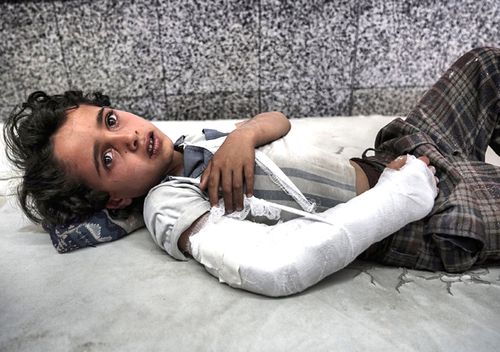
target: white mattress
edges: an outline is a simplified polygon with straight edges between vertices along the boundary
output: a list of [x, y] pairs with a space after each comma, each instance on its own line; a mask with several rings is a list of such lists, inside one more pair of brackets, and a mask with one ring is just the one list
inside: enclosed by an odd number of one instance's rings
[[[189, 351], [448, 351], [497, 351], [500, 337], [500, 267], [479, 268], [460, 275], [427, 272], [388, 267], [358, 261], [301, 294], [283, 299], [272, 299], [233, 289], [220, 283], [194, 261], [176, 262], [156, 247], [145, 229], [137, 231], [122, 240], [65, 254], [57, 254], [47, 234], [23, 218], [8, 187], [8, 181], [1, 181], [0, 218], [0, 351], [135, 351], [158, 350]], [[373, 145], [374, 133], [392, 117], [373, 116], [369, 117], [331, 118], [293, 120], [292, 132], [299, 140], [312, 133], [325, 141], [325, 148], [347, 157], [359, 156], [364, 148]], [[160, 122], [161, 127], [173, 138], [197, 126], [230, 129], [233, 122], [217, 121], [213, 122]], [[1, 177], [7, 177], [13, 174], [2, 158]], [[488, 160], [500, 166], [500, 158], [489, 151]]]

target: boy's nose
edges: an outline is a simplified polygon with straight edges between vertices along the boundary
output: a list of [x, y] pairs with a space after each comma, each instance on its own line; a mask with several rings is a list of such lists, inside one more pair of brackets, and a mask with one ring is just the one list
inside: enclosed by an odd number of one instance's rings
[[132, 151], [136, 151], [138, 149], [139, 145], [139, 135], [137, 131], [121, 131], [121, 133], [115, 134], [115, 140], [120, 146]]

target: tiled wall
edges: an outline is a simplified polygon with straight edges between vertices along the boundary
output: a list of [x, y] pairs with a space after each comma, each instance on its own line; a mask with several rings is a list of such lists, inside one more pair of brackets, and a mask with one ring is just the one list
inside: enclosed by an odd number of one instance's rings
[[500, 0], [436, 0], [284, 1], [270, 0], [208, 1], [180, 0], [160, 1], [76, 1], [9, 1], [0, 3], [0, 115], [4, 116], [31, 91], [39, 89], [56, 94], [70, 88], [101, 90], [110, 95], [115, 106], [156, 119], [200, 119], [248, 117], [261, 111], [281, 110], [291, 117], [367, 114], [405, 114], [418, 98], [463, 51], [482, 45], [500, 46]]

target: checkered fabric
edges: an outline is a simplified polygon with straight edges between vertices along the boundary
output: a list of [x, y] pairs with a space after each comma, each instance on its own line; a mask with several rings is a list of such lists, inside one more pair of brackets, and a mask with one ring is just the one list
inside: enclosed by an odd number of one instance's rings
[[409, 153], [417, 156], [426, 155], [437, 170], [440, 191], [434, 207], [429, 216], [404, 228], [368, 249], [362, 257], [387, 264], [420, 269], [459, 272], [484, 263], [494, 261], [500, 262], [500, 168], [484, 162], [485, 154], [488, 145], [500, 155], [500, 49], [480, 48], [468, 52], [457, 61], [422, 98], [416, 107], [405, 120], [397, 119], [380, 130], [375, 141], [375, 155], [363, 157], [381, 167], [399, 155]]

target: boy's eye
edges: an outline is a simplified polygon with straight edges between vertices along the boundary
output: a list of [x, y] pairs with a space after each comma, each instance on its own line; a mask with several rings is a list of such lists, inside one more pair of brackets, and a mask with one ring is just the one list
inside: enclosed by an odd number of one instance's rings
[[117, 122], [117, 117], [113, 111], [111, 111], [106, 115], [105, 122], [108, 128], [112, 128], [116, 127], [118, 120]]
[[110, 168], [113, 160], [113, 156], [111, 151], [108, 151], [104, 153], [103, 158], [103, 164], [106, 168]]

